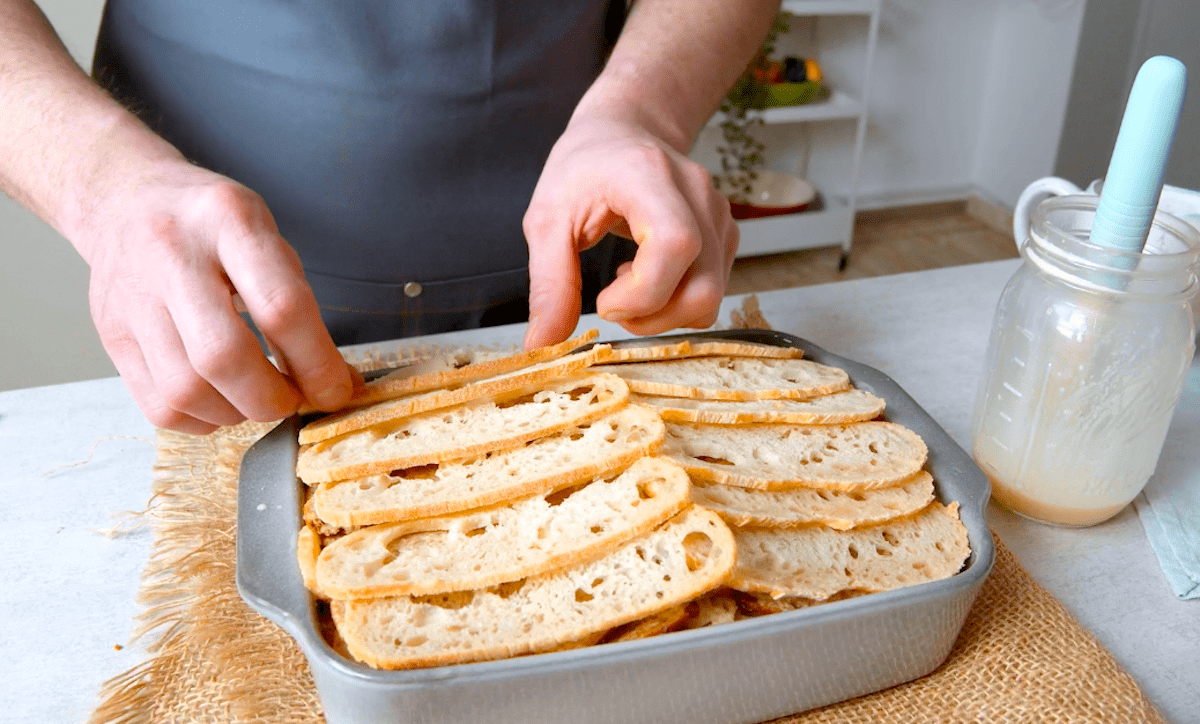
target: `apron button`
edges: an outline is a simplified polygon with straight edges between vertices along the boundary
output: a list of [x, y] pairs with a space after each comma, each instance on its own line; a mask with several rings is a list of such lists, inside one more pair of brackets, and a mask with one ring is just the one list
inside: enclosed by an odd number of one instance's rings
[[410, 298], [414, 298], [418, 296], [422, 293], [422, 286], [416, 282], [409, 282], [404, 285], [403, 290], [405, 295]]

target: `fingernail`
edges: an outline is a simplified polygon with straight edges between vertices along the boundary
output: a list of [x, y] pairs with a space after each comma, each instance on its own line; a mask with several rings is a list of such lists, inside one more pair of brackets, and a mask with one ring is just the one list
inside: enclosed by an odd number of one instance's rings
[[623, 322], [633, 318], [633, 315], [627, 311], [623, 310], [609, 310], [600, 314], [601, 318], [607, 321], [617, 323]]
[[523, 344], [526, 349], [530, 348], [531, 342], [536, 339], [536, 333], [538, 328], [539, 318], [531, 316], [528, 321], [527, 326], [527, 330], [525, 335]]

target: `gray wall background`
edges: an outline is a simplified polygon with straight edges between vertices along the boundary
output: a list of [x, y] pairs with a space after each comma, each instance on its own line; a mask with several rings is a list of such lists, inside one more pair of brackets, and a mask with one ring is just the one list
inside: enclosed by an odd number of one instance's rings
[[1146, 59], [1159, 54], [1177, 57], [1189, 70], [1189, 87], [1165, 178], [1167, 184], [1200, 190], [1200, 3], [1196, 0], [1087, 0], [1063, 129], [1055, 165], [1055, 174], [1082, 186], [1104, 175], [1116, 139], [1129, 91], [1137, 71]]

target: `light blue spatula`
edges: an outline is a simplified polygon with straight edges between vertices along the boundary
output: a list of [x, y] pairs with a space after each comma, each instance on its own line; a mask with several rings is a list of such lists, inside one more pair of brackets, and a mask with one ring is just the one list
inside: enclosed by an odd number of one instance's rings
[[[1145, 244], [1163, 186], [1164, 172], [1182, 108], [1186, 84], [1186, 68], [1179, 60], [1166, 56], [1154, 56], [1142, 65], [1133, 84], [1103, 186], [1090, 235], [1091, 243], [1101, 247], [1140, 254]], [[1123, 258], [1132, 270], [1134, 262], [1132, 258]]]

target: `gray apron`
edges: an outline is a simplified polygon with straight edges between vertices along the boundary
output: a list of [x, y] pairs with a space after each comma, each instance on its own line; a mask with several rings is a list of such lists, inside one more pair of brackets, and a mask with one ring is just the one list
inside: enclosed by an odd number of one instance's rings
[[[105, 9], [93, 69], [97, 80], [193, 162], [237, 180], [263, 196], [285, 238], [298, 252], [328, 328], [339, 345], [521, 321], [528, 317], [528, 252], [520, 224], [546, 157], [582, 94], [595, 78], [619, 27], [625, 2], [598, 0], [251, 0], [109, 0]], [[631, 245], [610, 238], [584, 256], [585, 310], [631, 252]]]

